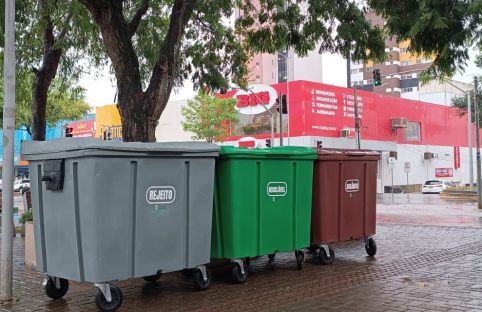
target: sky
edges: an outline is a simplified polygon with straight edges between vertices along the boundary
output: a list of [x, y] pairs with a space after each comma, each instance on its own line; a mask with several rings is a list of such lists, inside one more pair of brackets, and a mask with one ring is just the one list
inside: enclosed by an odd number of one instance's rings
[[[97, 77], [93, 74], [88, 75], [83, 78], [80, 83], [86, 90], [86, 101], [93, 107], [105, 105], [114, 103], [114, 99], [116, 92], [115, 84], [110, 81], [111, 78], [107, 69]], [[338, 56], [331, 56], [329, 62], [323, 62], [326, 66], [323, 71], [331, 74], [328, 83], [340, 86], [346, 86], [346, 70], [339, 70], [345, 67], [347, 61]], [[466, 68], [465, 72], [455, 75], [453, 79], [456, 80], [468, 83], [472, 83], [474, 75], [480, 75], [480, 70], [475, 65], [474, 61], [476, 53], [473, 49], [469, 53], [471, 59]], [[193, 89], [193, 85], [190, 81], [186, 81], [183, 88], [174, 90], [171, 95], [170, 100], [176, 100], [189, 99], [194, 97], [196, 93]]]

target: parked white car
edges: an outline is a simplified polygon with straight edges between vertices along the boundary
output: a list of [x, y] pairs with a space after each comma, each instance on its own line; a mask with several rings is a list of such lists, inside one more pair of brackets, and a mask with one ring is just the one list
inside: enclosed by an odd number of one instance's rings
[[449, 182], [444, 181], [440, 180], [427, 180], [422, 187], [422, 193], [426, 194], [427, 193], [439, 193], [446, 190], [449, 185]]
[[14, 185], [14, 191], [17, 192], [22, 192], [22, 190], [26, 190], [30, 188], [30, 183], [28, 178], [21, 178], [23, 179], [19, 179], [15, 180]]

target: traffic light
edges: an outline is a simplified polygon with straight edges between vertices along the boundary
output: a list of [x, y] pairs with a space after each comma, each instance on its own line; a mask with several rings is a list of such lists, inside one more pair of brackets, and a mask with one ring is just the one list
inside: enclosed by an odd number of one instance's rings
[[73, 128], [71, 127], [67, 127], [69, 126], [65, 127], [65, 137], [73, 137]]
[[374, 69], [373, 72], [373, 82], [374, 86], [380, 86], [381, 84], [381, 78], [380, 69]]
[[265, 142], [267, 148], [271, 147], [271, 139], [266, 139]]
[[287, 104], [287, 100], [286, 95], [282, 95], [281, 98], [281, 102], [279, 97], [277, 100], [279, 104], [279, 107], [277, 109], [279, 113], [279, 109], [281, 106], [281, 110], [282, 114], [287, 114], [288, 112]]

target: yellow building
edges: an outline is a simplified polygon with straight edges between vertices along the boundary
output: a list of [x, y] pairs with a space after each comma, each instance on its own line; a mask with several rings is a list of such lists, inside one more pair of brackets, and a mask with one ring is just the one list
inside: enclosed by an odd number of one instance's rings
[[111, 104], [103, 106], [96, 107], [96, 138], [100, 138], [106, 140], [108, 139], [113, 140], [122, 140], [122, 131], [121, 118], [116, 104]]

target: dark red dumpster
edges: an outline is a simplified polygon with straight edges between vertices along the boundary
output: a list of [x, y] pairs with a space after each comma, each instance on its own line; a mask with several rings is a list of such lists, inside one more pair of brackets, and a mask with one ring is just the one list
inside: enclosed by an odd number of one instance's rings
[[381, 155], [376, 151], [366, 150], [318, 149], [318, 160], [315, 161], [314, 172], [312, 217], [312, 243], [310, 248], [313, 252], [320, 247], [319, 257], [322, 264], [331, 264], [335, 256], [333, 249], [328, 246], [329, 243], [364, 238], [366, 251], [371, 256], [376, 255], [376, 245], [374, 240], [371, 236], [375, 234], [376, 224], [376, 197], [377, 163]]

